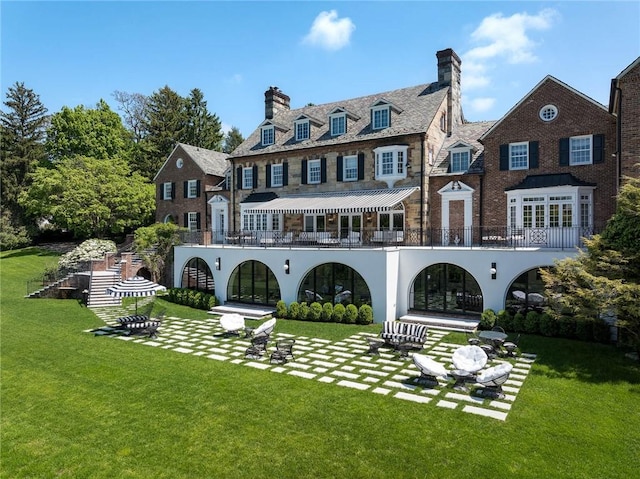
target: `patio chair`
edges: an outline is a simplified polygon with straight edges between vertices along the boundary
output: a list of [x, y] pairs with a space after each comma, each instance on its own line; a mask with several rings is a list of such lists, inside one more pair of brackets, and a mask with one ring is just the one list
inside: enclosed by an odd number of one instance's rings
[[421, 374], [417, 381], [422, 382], [428, 385], [435, 386], [439, 385], [438, 377], [447, 378], [447, 371], [443, 365], [424, 355], [417, 353], [413, 353], [413, 362], [420, 372]]
[[239, 335], [241, 330], [245, 329], [245, 322], [244, 317], [239, 314], [235, 313], [229, 313], [221, 315], [219, 322], [224, 331], [225, 335]]
[[482, 396], [495, 398], [498, 399], [503, 399], [505, 396], [502, 389], [502, 385], [507, 381], [511, 371], [513, 369], [513, 365], [509, 363], [501, 363], [501, 364], [491, 367], [480, 372], [476, 377], [476, 383], [483, 387], [476, 393]]
[[252, 338], [257, 338], [264, 337], [269, 338], [270, 334], [272, 333], [275, 326], [276, 321], [275, 317], [266, 321], [262, 324], [253, 330], [251, 334]]
[[506, 351], [506, 355], [510, 357], [515, 357], [516, 355], [515, 353], [518, 348], [518, 346], [521, 336], [519, 333], [518, 335], [515, 339], [511, 341], [507, 341], [503, 343], [503, 346]]
[[245, 354], [245, 358], [250, 359], [260, 359], [267, 351], [267, 347], [269, 339], [269, 335], [260, 335], [262, 336], [252, 338], [250, 347], [246, 349]]
[[292, 350], [296, 339], [283, 339], [276, 342], [276, 350], [271, 354], [270, 361], [271, 363], [275, 362], [281, 364], [287, 363], [288, 358], [295, 359]]
[[466, 333], [467, 343], [470, 345], [476, 345], [476, 346], [480, 345], [481, 341], [476, 332], [474, 330], [473, 332], [467, 331]]
[[465, 383], [474, 379], [476, 375], [486, 364], [488, 360], [488, 356], [482, 348], [476, 345], [466, 345], [455, 350], [451, 358], [454, 368], [449, 374], [455, 379], [455, 383], [453, 384], [453, 388], [462, 391], [468, 391]]

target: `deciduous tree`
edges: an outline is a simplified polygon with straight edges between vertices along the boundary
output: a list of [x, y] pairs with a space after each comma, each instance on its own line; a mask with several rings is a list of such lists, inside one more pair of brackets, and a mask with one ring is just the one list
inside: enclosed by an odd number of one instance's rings
[[142, 259], [144, 264], [151, 273], [153, 281], [163, 284], [167, 265], [172, 264], [173, 254], [173, 246], [181, 244], [179, 232], [183, 229], [172, 223], [157, 223], [150, 226], [138, 228], [134, 234], [134, 247], [136, 252]]

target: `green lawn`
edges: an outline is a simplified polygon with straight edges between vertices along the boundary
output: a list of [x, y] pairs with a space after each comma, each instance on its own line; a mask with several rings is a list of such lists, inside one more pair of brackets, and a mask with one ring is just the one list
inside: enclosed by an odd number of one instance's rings
[[[613, 347], [532, 336], [522, 338], [523, 349], [539, 354], [506, 420], [502, 421], [284, 375], [87, 334], [85, 330], [104, 325], [92, 312], [72, 300], [24, 300], [26, 282], [56, 259], [35, 249], [0, 253], [1, 359], [1, 477], [146, 478], [379, 478], [485, 478], [628, 478], [637, 476], [640, 453], [640, 366], [624, 358], [624, 351]], [[370, 327], [279, 321], [277, 331], [337, 340], [363, 330], [376, 331], [377, 325]], [[168, 304], [169, 315], [195, 319], [207, 317], [205, 312]], [[446, 341], [464, 342], [464, 336], [453, 334]]]

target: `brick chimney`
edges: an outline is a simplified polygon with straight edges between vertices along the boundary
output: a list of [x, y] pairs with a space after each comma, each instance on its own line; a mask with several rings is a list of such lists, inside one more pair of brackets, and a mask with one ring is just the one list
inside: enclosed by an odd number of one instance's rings
[[440, 88], [449, 87], [448, 99], [447, 128], [448, 133], [452, 131], [452, 126], [461, 124], [464, 120], [461, 104], [461, 61], [457, 54], [451, 49], [447, 49], [436, 52], [438, 63], [438, 85]]
[[265, 119], [272, 119], [281, 111], [290, 109], [290, 97], [285, 94], [277, 87], [271, 86], [265, 93]]

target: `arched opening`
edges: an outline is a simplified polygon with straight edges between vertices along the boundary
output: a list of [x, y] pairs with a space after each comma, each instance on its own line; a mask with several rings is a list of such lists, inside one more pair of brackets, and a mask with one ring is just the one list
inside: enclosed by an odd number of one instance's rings
[[196, 257], [189, 260], [183, 270], [182, 275], [181, 287], [195, 290], [212, 294], [215, 293], [215, 285], [212, 273], [207, 263], [201, 258]]
[[456, 265], [444, 263], [438, 263], [430, 266], [421, 271], [415, 279], [411, 289], [410, 308], [418, 311], [429, 311], [445, 313], [468, 314], [477, 315], [483, 311], [483, 299], [480, 287], [474, 277], [466, 270]]
[[525, 312], [531, 310], [541, 310], [546, 301], [544, 296], [545, 288], [540, 272], [540, 268], [534, 268], [523, 273], [512, 282], [508, 290], [505, 304], [505, 308], [513, 313], [518, 312]]
[[269, 267], [263, 263], [255, 260], [250, 260], [243, 263], [236, 267], [232, 273], [228, 285], [227, 298], [231, 301], [254, 304], [275, 305], [281, 297], [280, 289], [276, 277]]
[[152, 280], [152, 275], [148, 268], [146, 267], [142, 267], [135, 273], [135, 277], [136, 276], [142, 277], [148, 280]]
[[355, 304], [358, 308], [363, 304], [371, 304], [370, 291], [365, 281], [359, 273], [349, 266], [339, 263], [328, 263], [318, 266], [311, 270], [304, 278], [298, 292], [298, 302], [314, 302], [338, 304]]
[[176, 223], [174, 218], [171, 214], [167, 214], [164, 219], [163, 222], [166, 223], [171, 223], [175, 224]]

